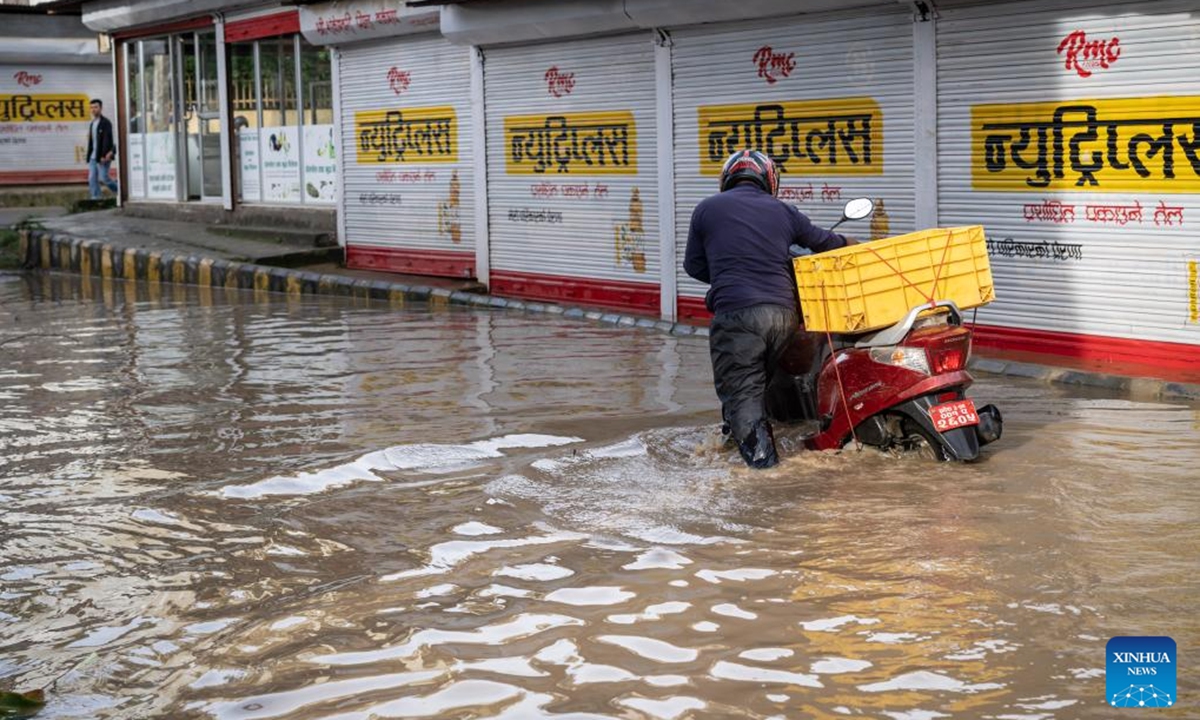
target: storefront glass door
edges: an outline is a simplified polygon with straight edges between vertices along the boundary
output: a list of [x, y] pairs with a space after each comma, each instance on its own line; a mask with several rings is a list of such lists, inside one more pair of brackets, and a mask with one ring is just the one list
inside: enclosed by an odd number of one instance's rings
[[220, 156], [221, 141], [215, 33], [208, 31], [176, 36], [176, 94], [180, 99], [179, 116], [184, 120], [177, 124], [179, 155], [179, 177], [183, 179], [180, 200], [220, 200], [223, 190]]

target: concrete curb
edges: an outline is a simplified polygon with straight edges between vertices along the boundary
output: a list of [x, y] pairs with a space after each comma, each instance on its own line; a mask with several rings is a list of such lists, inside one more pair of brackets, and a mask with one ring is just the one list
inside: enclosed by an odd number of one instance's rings
[[[327, 295], [382, 302], [398, 308], [408, 303], [427, 303], [435, 307], [450, 305], [556, 315], [608, 325], [667, 333], [679, 337], [708, 337], [708, 328], [593, 309], [522, 300], [423, 286], [359, 279], [346, 276], [131, 248], [61, 234], [24, 230], [20, 234], [20, 254], [27, 269], [59, 270], [111, 279], [140, 280], [154, 284], [175, 283], [211, 288], [251, 290], [257, 294], [282, 293], [290, 296]], [[974, 357], [968, 367], [980, 373], [1099, 388], [1139, 397], [1200, 400], [1200, 385], [1079, 371], [1058, 367]]]

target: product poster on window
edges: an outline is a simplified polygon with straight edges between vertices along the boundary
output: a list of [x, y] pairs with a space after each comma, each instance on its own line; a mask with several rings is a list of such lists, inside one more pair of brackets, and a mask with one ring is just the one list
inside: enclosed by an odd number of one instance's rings
[[128, 139], [129, 153], [128, 151], [129, 165], [128, 179], [129, 185], [129, 196], [138, 198], [145, 197], [146, 192], [145, 181], [146, 160], [145, 155], [145, 135], [139, 134], [129, 134]]
[[240, 183], [243, 201], [261, 201], [259, 138], [259, 130], [243, 128], [238, 131], [238, 162]]
[[175, 137], [172, 132], [158, 132], [145, 134], [148, 177], [149, 185], [146, 197], [157, 199], [176, 199], [176, 160]]
[[304, 153], [305, 202], [333, 202], [335, 198], [337, 161], [334, 140], [334, 125], [313, 125], [304, 127]]
[[260, 139], [262, 170], [262, 195], [265, 202], [301, 203], [299, 138], [297, 127], [275, 127], [260, 130]]

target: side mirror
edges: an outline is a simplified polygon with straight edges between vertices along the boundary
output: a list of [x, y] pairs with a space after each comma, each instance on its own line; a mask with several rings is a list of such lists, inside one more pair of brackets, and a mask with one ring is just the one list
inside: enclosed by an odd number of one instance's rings
[[861, 220], [871, 215], [874, 210], [874, 204], [872, 200], [864, 197], [865, 198], [856, 198], [849, 201], [844, 206], [842, 218], [829, 229], [834, 230], [843, 223], [849, 220]]
[[843, 211], [843, 220], [861, 220], [871, 215], [874, 210], [874, 204], [872, 200], [864, 197], [865, 198], [856, 198], [847, 202]]

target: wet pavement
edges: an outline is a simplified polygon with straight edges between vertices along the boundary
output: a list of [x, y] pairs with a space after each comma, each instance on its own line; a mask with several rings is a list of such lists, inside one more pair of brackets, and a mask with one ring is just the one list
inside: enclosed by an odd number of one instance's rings
[[785, 432], [786, 462], [777, 470], [752, 474], [718, 444], [705, 341], [509, 312], [368, 306], [336, 298], [261, 301], [252, 294], [81, 281], [73, 276], [0, 277], [0, 688], [49, 686], [43, 718], [773, 718], [1104, 718], [1104, 643], [1113, 635], [1171, 635], [1179, 645], [1179, 704], [1161, 717], [1196, 716], [1200, 525], [1200, 406], [1111, 398], [1095, 392], [1009, 379], [984, 379], [973, 392], [1005, 410], [1007, 435], [975, 466], [945, 466], [869, 453], [805, 454]]

